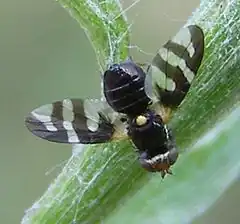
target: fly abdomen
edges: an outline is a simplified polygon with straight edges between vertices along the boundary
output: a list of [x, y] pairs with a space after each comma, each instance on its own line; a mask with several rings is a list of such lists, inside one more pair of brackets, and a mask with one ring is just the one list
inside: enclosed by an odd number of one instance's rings
[[142, 84], [134, 83], [133, 81], [128, 84], [130, 85], [125, 85], [116, 89], [105, 91], [105, 96], [109, 104], [112, 108], [118, 112], [123, 113], [130, 115], [133, 115], [138, 114], [145, 110], [148, 104], [149, 100], [145, 93], [144, 89], [145, 88], [140, 85]]
[[109, 68], [104, 74], [104, 94], [108, 103], [115, 111], [133, 116], [142, 112], [146, 109], [148, 105], [150, 100], [147, 96], [144, 89], [145, 73], [141, 68], [131, 61], [127, 60], [126, 62], [119, 64], [114, 65]]

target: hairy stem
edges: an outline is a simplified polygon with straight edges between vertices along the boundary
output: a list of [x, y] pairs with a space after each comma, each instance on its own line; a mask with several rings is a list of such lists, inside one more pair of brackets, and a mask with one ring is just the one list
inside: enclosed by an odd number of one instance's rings
[[[141, 169], [136, 159], [136, 156], [129, 141], [120, 141], [94, 146], [84, 146], [84, 152], [80, 155], [73, 155], [58, 177], [51, 185], [45, 193], [25, 214], [21, 223], [98, 223], [103, 220], [118, 206], [126, 201], [126, 196], [137, 192], [147, 181], [149, 177], [146, 172]], [[239, 75], [240, 39], [239, 30], [240, 4], [238, 0], [229, 1], [224, 7], [219, 7], [218, 1], [208, 0], [203, 0], [200, 7], [193, 15], [188, 23], [197, 23], [203, 28], [206, 35], [206, 46], [204, 60], [197, 79], [186, 99], [170, 123], [177, 138], [177, 143], [181, 149], [190, 149], [192, 144], [196, 142], [200, 136], [213, 126], [216, 121], [236, 103], [239, 93], [240, 84]], [[79, 22], [86, 32], [95, 50], [102, 71], [108, 64], [126, 59], [128, 53], [128, 26], [125, 19], [121, 13], [121, 9], [118, 0], [107, 0], [103, 1], [91, 0], [58, 0], [73, 16]], [[195, 172], [199, 171], [199, 166], [191, 166], [191, 170], [186, 173], [185, 167], [187, 163], [198, 164], [199, 159], [193, 151], [193, 156], [185, 157], [185, 162], [178, 162], [173, 171], [177, 176], [167, 178], [159, 191], [163, 192], [171, 187], [172, 191], [176, 191], [179, 180], [183, 177], [192, 180]], [[158, 185], [162, 183], [157, 175]], [[148, 206], [143, 203], [141, 207]]]

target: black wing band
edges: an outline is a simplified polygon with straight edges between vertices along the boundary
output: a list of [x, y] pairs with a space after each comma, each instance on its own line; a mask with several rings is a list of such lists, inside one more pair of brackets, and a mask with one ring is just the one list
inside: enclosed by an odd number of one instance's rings
[[46, 140], [55, 142], [75, 144], [80, 143], [86, 144], [93, 143], [100, 143], [105, 142], [113, 137], [114, 131], [114, 126], [110, 120], [105, 113], [106, 112], [105, 103], [99, 100], [66, 99], [65, 100], [56, 102], [42, 106], [32, 111], [25, 121], [27, 128], [35, 135]]
[[[203, 32], [201, 28], [195, 25], [191, 25], [187, 27], [182, 29], [177, 34], [173, 39], [168, 41], [159, 51], [153, 59], [152, 63], [149, 68], [149, 76], [146, 80], [146, 87], [148, 95], [153, 98], [157, 98], [163, 106], [174, 108], [178, 106], [182, 101], [187, 93], [194, 78], [199, 68], [203, 57], [204, 49], [204, 36]], [[152, 84], [151, 88], [148, 87]]]

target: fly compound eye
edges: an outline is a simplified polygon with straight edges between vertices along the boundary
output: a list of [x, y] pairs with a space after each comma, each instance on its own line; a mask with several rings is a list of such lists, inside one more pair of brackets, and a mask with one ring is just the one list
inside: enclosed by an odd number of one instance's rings
[[147, 118], [144, 116], [143, 115], [139, 115], [136, 119], [136, 123], [138, 126], [142, 126], [146, 124], [147, 122]]

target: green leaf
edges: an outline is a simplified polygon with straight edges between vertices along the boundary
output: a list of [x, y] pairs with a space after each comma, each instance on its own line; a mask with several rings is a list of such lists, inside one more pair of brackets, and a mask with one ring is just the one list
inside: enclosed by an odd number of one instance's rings
[[[193, 15], [188, 23], [197, 23], [203, 28], [206, 35], [206, 46], [204, 59], [197, 79], [188, 95], [170, 123], [176, 136], [179, 147], [185, 151], [173, 168], [174, 176], [167, 177], [163, 182], [158, 174], [147, 174], [138, 164], [136, 156], [129, 141], [123, 141], [93, 146], [84, 146], [84, 151], [77, 155], [73, 155], [61, 173], [44, 194], [25, 214], [22, 223], [100, 223], [119, 206], [127, 202], [126, 206], [119, 209], [119, 213], [109, 219], [111, 223], [117, 223], [117, 219], [121, 222], [138, 223], [142, 220], [149, 221], [149, 214], [154, 222], [177, 223], [176, 220], [189, 220], [197, 214], [197, 209], [189, 211], [193, 197], [196, 204], [200, 201], [206, 207], [220, 195], [222, 191], [211, 193], [218, 186], [227, 185], [234, 179], [219, 175], [220, 170], [226, 172], [222, 164], [228, 164], [227, 170], [234, 166], [236, 175], [236, 165], [239, 165], [239, 154], [236, 150], [229, 154], [224, 150], [218, 149], [218, 145], [210, 146], [199, 146], [199, 150], [193, 150], [192, 146], [226, 114], [239, 102], [240, 78], [239, 80], [240, 37], [239, 30], [240, 4], [238, 0], [229, 1], [222, 7], [214, 0], [203, 0], [199, 9]], [[92, 0], [60, 0], [59, 2], [69, 11], [85, 30], [95, 50], [100, 67], [103, 71], [109, 63], [124, 60], [128, 54], [127, 46], [129, 37], [127, 24], [125, 19], [121, 14], [121, 9], [118, 0], [106, 0], [102, 1]], [[204, 191], [200, 189], [200, 183], [207, 181], [209, 187]], [[201, 200], [201, 192], [209, 192], [209, 198]], [[166, 222], [171, 219], [177, 210], [175, 221]], [[217, 183], [213, 184], [212, 180], [217, 174]], [[193, 185], [199, 190], [193, 194]], [[141, 191], [128, 201], [129, 196], [135, 195], [137, 191]], [[223, 144], [220, 140], [219, 145]]]
[[128, 201], [108, 218], [104, 223], [109, 224], [134, 223], [138, 224], [153, 223], [169, 223], [173, 224], [186, 223], [193, 223], [193, 219], [200, 215], [209, 208], [235, 179], [239, 177], [240, 165], [240, 152], [239, 147], [240, 141], [239, 137], [240, 117], [240, 107], [238, 107], [226, 117], [222, 117], [219, 121], [217, 125], [202, 138], [191, 148], [191, 152], [185, 153], [175, 166], [175, 173], [173, 178], [168, 178], [162, 182], [158, 177], [154, 177]]

